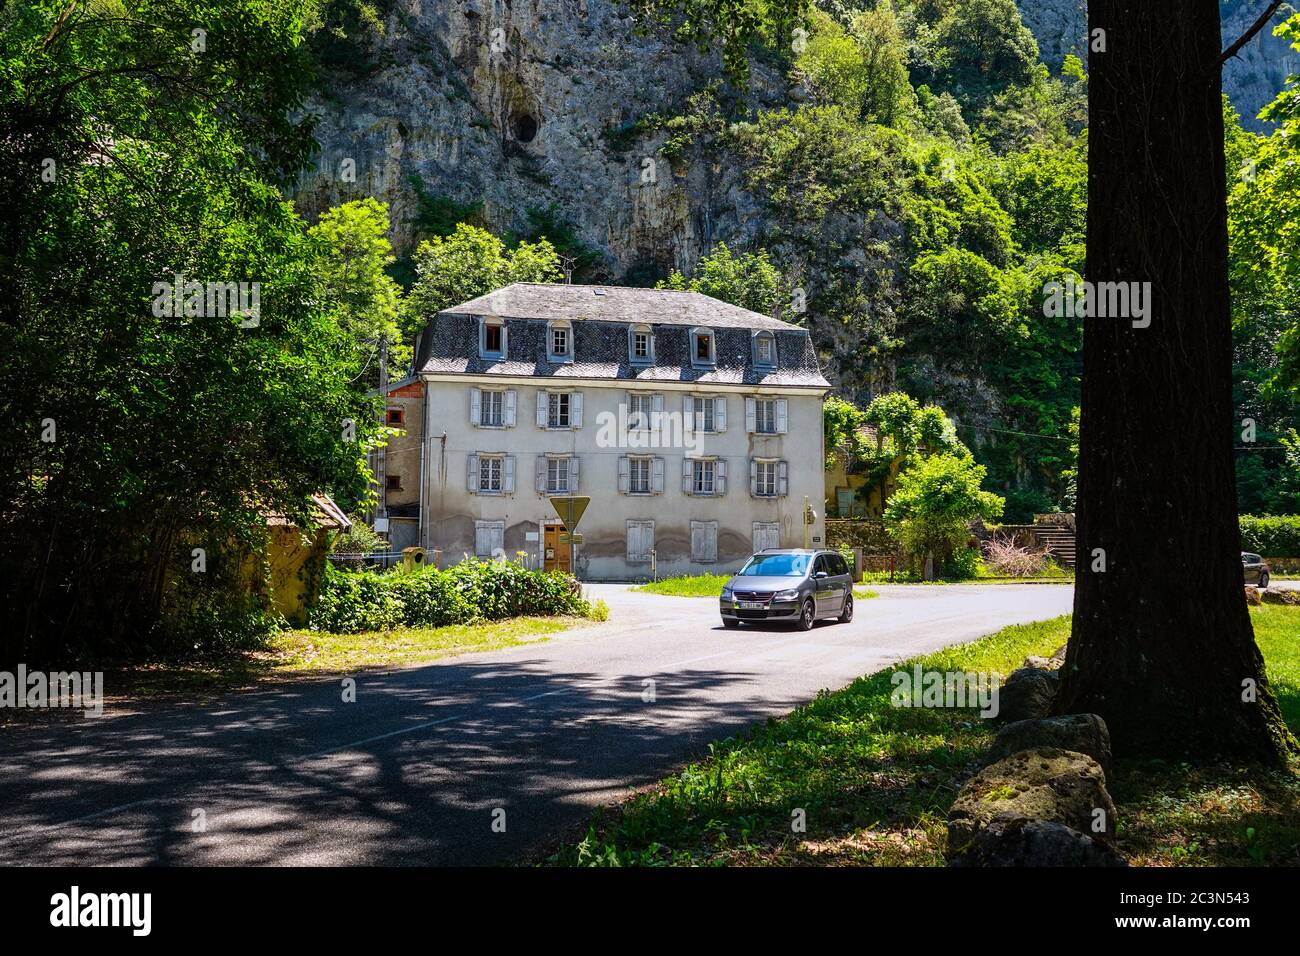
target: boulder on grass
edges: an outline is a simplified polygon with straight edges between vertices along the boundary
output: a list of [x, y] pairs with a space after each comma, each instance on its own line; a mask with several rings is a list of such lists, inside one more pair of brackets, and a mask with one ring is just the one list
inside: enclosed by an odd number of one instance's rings
[[1262, 593], [1259, 587], [1247, 585], [1245, 588], [1245, 598], [1248, 605], [1261, 605], [1263, 602]]
[[1054, 657], [1033, 656], [1029, 656], [1024, 659], [1023, 667], [1051, 671], [1058, 670], [1063, 664], [1063, 660], [1059, 660]]
[[1023, 667], [1012, 672], [998, 690], [998, 709], [997, 718], [1005, 722], [1012, 722], [1046, 716], [1050, 711], [1053, 699], [1059, 687], [1059, 674], [1054, 671], [1030, 667]]
[[1054, 822], [1104, 842], [1108, 842], [1114, 829], [1116, 809], [1105, 785], [1105, 775], [1098, 762], [1086, 754], [1045, 747], [1018, 752], [980, 771], [961, 789], [948, 815], [948, 851], [950, 858], [966, 851], [982, 831], [995, 824], [1035, 820]]
[[1259, 592], [1262, 603], [1289, 606], [1300, 606], [1300, 591], [1286, 590], [1280, 590], [1269, 588]]
[[1096, 714], [1074, 714], [1062, 716], [1030, 719], [1008, 724], [999, 731], [986, 758], [985, 765], [990, 765], [1022, 751], [1042, 747], [1047, 747], [1089, 755], [1100, 765], [1107, 779], [1110, 780], [1112, 756], [1108, 729], [1103, 719]]
[[1127, 861], [1108, 845], [1071, 828], [1052, 821], [1018, 819], [1007, 822], [997, 822], [980, 831], [973, 840], [949, 861], [950, 866], [1003, 867], [1025, 867], [1088, 866], [1117, 867], [1128, 866]]

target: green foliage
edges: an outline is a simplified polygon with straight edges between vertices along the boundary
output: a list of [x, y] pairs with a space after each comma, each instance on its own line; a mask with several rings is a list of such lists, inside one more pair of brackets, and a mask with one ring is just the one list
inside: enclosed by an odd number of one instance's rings
[[1300, 557], [1300, 515], [1260, 516], [1243, 515], [1239, 517], [1242, 550], [1270, 557]]
[[[791, 301], [792, 287], [770, 260], [767, 252], [762, 250], [734, 255], [724, 243], [719, 243], [711, 252], [700, 259], [690, 280], [675, 270], [667, 280], [659, 283], [658, 288], [698, 292], [767, 316], [780, 313]], [[788, 321], [799, 316], [786, 316]]]
[[949, 580], [970, 580], [980, 577], [984, 574], [984, 563], [979, 549], [974, 547], [960, 547], [953, 550], [945, 559], [941, 567], [940, 576]]
[[1028, 82], [1038, 58], [1037, 44], [1031, 32], [1023, 25], [1015, 0], [962, 0], [958, 2], [932, 5], [943, 11], [933, 25], [929, 62], [920, 64], [918, 79], [936, 89], [950, 92], [969, 109], [981, 106], [994, 94]]
[[771, 50], [789, 50], [794, 29], [802, 22], [810, 0], [638, 0], [635, 6], [643, 19], [643, 26], [655, 25], [671, 29], [678, 40], [694, 44], [704, 53], [719, 45], [725, 71], [736, 82], [743, 81], [749, 74], [748, 54], [752, 45], [761, 45]]
[[969, 538], [969, 523], [978, 518], [988, 521], [997, 520], [1002, 514], [1004, 499], [980, 488], [987, 470], [968, 456], [946, 453], [923, 458], [898, 476], [896, 490], [885, 507], [885, 524], [895, 536], [906, 553], [919, 560], [937, 556], [945, 556]]
[[352, 525], [347, 531], [336, 534], [331, 544], [331, 553], [341, 554], [367, 555], [387, 550], [388, 542], [357, 516], [351, 516]]
[[344, 634], [387, 630], [397, 627], [434, 627], [480, 620], [496, 620], [524, 616], [587, 615], [593, 612], [573, 579], [557, 572], [539, 572], [508, 562], [479, 562], [468, 560], [443, 571], [431, 567], [383, 573], [346, 571], [331, 567], [326, 571], [318, 601], [310, 616], [312, 628]]
[[498, 238], [487, 231], [461, 222], [449, 237], [438, 236], [420, 243], [415, 256], [417, 279], [408, 296], [412, 325], [422, 325], [432, 320], [437, 312], [516, 282], [553, 282], [562, 278], [557, 252], [548, 240], [542, 239], [535, 243], [522, 242], [511, 250]]
[[847, 31], [827, 14], [813, 7], [811, 15], [812, 31], [805, 49], [796, 59], [797, 73], [807, 81], [820, 101], [836, 105], [860, 120], [891, 126], [898, 125], [914, 109], [915, 95], [910, 84], [906, 61], [906, 48], [893, 7], [887, 3], [851, 15]]
[[837, 455], [844, 455], [851, 462], [863, 454], [863, 444], [860, 429], [866, 422], [866, 413], [840, 397], [832, 395], [825, 400], [823, 407], [824, 444], [827, 451], [827, 468], [833, 467]]
[[[147, 647], [177, 650], [188, 606], [172, 585], [191, 571], [191, 548], [204, 547], [210, 557], [256, 548], [265, 535], [265, 512], [282, 512], [310, 526], [310, 493], [325, 490], [345, 499], [363, 496], [370, 482], [363, 451], [376, 432], [374, 404], [353, 381], [359, 373], [352, 341], [316, 292], [314, 242], [277, 187], [296, 178], [313, 146], [305, 98], [310, 69], [300, 40], [312, 6], [304, 0], [231, 0], [218, 10], [204, 0], [122, 0], [111, 5], [38, 0], [0, 9], [0, 287], [0, 462], [1, 659], [71, 658], [76, 652], [130, 654]], [[255, 326], [192, 295], [185, 315], [167, 315], [165, 286], [181, 275], [184, 283], [258, 282], [261, 302]], [[195, 24], [205, 24], [204, 50], [195, 50]]]

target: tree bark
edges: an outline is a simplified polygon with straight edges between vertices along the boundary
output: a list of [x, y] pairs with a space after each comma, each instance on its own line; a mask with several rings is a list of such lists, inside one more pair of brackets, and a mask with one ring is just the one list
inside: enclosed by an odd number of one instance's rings
[[1107, 721], [1116, 753], [1208, 758], [1223, 755], [1274, 763], [1293, 745], [1266, 680], [1244, 599], [1232, 453], [1231, 332], [1227, 269], [1226, 189], [1219, 59], [1221, 42], [1218, 1], [1089, 0], [1090, 31], [1105, 30], [1106, 51], [1090, 55], [1089, 197], [1086, 273], [1088, 282], [1151, 282], [1147, 328], [1126, 317], [1085, 317], [1077, 525], [1080, 545], [1072, 632], [1056, 712], [1096, 712]]

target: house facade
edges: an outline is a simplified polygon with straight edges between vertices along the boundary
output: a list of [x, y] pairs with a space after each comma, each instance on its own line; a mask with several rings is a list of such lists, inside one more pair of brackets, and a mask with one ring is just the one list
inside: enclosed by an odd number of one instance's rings
[[[520, 558], [535, 567], [569, 570], [571, 556], [551, 496], [589, 496], [572, 568], [583, 580], [631, 580], [676, 574], [731, 571], [758, 548], [823, 545], [824, 455], [821, 404], [828, 386], [806, 330], [696, 293], [612, 287], [518, 283], [439, 313], [417, 342], [414, 375], [389, 389], [388, 422], [407, 431], [387, 451], [386, 504], [393, 548], [415, 543], [439, 552], [444, 565], [471, 556]], [[806, 504], [815, 519], [804, 530]]]

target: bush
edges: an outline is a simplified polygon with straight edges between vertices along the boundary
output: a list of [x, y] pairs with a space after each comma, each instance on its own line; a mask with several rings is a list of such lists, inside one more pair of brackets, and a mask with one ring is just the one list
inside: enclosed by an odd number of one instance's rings
[[1047, 564], [1047, 557], [1045, 551], [1017, 546], [1012, 539], [1004, 536], [996, 536], [984, 544], [984, 563], [991, 574], [999, 576], [1018, 577], [1033, 577], [1043, 572]]
[[340, 633], [388, 630], [398, 626], [437, 627], [479, 620], [498, 620], [517, 616], [590, 615], [593, 608], [583, 599], [577, 582], [562, 573], [530, 570], [514, 563], [466, 561], [446, 570], [424, 567], [410, 571], [396, 570], [385, 573], [343, 570], [330, 566], [326, 571], [318, 600], [310, 618], [312, 628]]
[[941, 577], [953, 580], [969, 580], [980, 576], [983, 569], [983, 563], [979, 550], [972, 547], [956, 548], [944, 562], [941, 571]]
[[1268, 516], [1239, 516], [1241, 548], [1246, 551], [1273, 557], [1300, 557], [1300, 515]]

